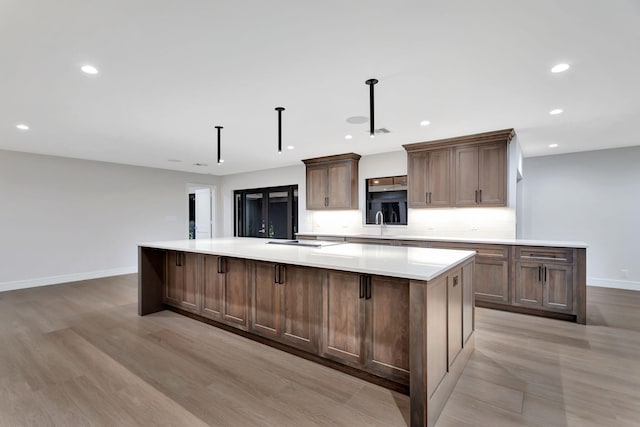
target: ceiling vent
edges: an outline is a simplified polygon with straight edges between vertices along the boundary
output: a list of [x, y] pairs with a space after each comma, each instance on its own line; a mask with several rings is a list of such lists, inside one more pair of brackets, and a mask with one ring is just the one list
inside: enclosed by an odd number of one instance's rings
[[[379, 129], [375, 129], [374, 132], [376, 135], [385, 134], [391, 133], [389, 132], [391, 131], [385, 128], [377, 128]], [[366, 130], [367, 133], [369, 133], [369, 130]]]

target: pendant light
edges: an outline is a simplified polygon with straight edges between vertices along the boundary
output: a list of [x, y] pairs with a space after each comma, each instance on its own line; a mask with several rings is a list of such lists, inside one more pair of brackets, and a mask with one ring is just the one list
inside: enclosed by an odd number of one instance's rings
[[378, 80], [373, 78], [365, 81], [366, 84], [369, 85], [370, 91], [370, 138], [374, 138], [375, 134], [374, 113], [374, 85], [378, 83]]
[[282, 150], [282, 112], [286, 109], [283, 107], [276, 107], [275, 109], [278, 113], [278, 153], [281, 154]]
[[217, 164], [220, 165], [225, 161], [221, 158], [221, 130], [224, 127], [220, 126], [214, 126], [217, 130]]

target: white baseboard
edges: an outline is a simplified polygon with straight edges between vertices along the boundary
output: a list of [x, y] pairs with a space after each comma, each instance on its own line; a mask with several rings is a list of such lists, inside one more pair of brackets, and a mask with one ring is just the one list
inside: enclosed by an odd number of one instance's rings
[[592, 286], [621, 289], [634, 290], [640, 291], [640, 282], [636, 281], [622, 280], [611, 279], [593, 278], [587, 278], [587, 285]]
[[0, 292], [14, 290], [58, 284], [113, 276], [137, 273], [138, 267], [136, 266], [131, 266], [112, 269], [87, 272], [55, 276], [51, 276], [24, 280], [4, 282], [0, 282]]

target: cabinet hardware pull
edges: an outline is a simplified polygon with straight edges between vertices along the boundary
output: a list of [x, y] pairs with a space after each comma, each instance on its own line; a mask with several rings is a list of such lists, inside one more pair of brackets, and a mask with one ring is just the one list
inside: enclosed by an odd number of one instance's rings
[[365, 299], [371, 299], [371, 276], [366, 276], [366, 288], [365, 286], [366, 292]]
[[432, 202], [432, 192], [427, 193], [429, 194], [429, 204], [433, 203]]
[[360, 299], [364, 298], [365, 294], [364, 287], [364, 278], [366, 278], [362, 275], [360, 275], [359, 280], [359, 297]]
[[327, 207], [328, 207], [328, 197], [325, 197], [324, 200], [324, 206]]
[[547, 272], [547, 268], [545, 265], [544, 270], [544, 279], [546, 283], [548, 279]]
[[539, 281], [542, 281], [542, 268], [540, 265], [538, 268], [539, 277]]
[[278, 283], [280, 284], [284, 284], [284, 278], [283, 278], [285, 270], [285, 266], [281, 264], [278, 267]]
[[278, 265], [276, 264], [274, 264], [274, 283], [277, 284], [278, 282]]
[[217, 260], [217, 273], [220, 274], [221, 272], [221, 257], [218, 257]]
[[479, 203], [482, 203], [482, 190], [480, 189], [478, 193], [479, 195]]
[[458, 277], [459, 276], [454, 276], [453, 279], [453, 285], [454, 287], [458, 285], [459, 282]]
[[425, 203], [428, 204], [429, 204], [429, 192], [425, 192]]
[[475, 203], [478, 203], [478, 190], [475, 190]]

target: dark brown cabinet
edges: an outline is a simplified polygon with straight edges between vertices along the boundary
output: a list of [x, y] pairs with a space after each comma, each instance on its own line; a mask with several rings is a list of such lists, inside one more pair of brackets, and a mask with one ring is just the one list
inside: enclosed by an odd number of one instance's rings
[[358, 366], [362, 365], [363, 359], [364, 311], [364, 300], [363, 276], [355, 273], [336, 271], [328, 271], [327, 279], [323, 288], [323, 317], [322, 352], [325, 357]]
[[289, 265], [263, 262], [251, 262], [251, 314], [250, 331], [274, 339], [309, 352], [317, 353], [319, 345], [319, 324], [322, 313], [320, 305], [323, 279], [323, 275], [314, 269]]
[[409, 384], [409, 280], [342, 272], [329, 272], [327, 281], [324, 288], [323, 356], [369, 371], [374, 374], [393, 379], [401, 383]]
[[446, 207], [451, 206], [452, 202], [451, 195], [452, 170], [451, 163], [451, 149], [442, 149], [438, 150], [420, 151], [408, 153], [408, 205], [413, 208], [432, 207]]
[[199, 309], [199, 302], [200, 294], [197, 279], [197, 255], [192, 253], [187, 253], [179, 251], [167, 251], [167, 279], [165, 287], [164, 298], [165, 303], [185, 310], [197, 313]]
[[248, 298], [246, 260], [210, 255], [203, 255], [203, 284], [201, 309], [199, 314], [210, 319], [222, 322], [240, 329], [246, 330], [248, 326]]
[[507, 143], [493, 143], [487, 144], [466, 146], [454, 148], [455, 169], [455, 206], [459, 207], [470, 206], [506, 206], [507, 202]]
[[513, 128], [499, 131], [478, 134], [427, 142], [403, 145], [408, 154], [408, 207], [417, 208], [438, 207], [507, 206], [507, 168], [508, 162], [507, 147], [514, 134]]
[[303, 160], [306, 166], [306, 205], [308, 210], [358, 209], [358, 162], [361, 156], [353, 153]]

